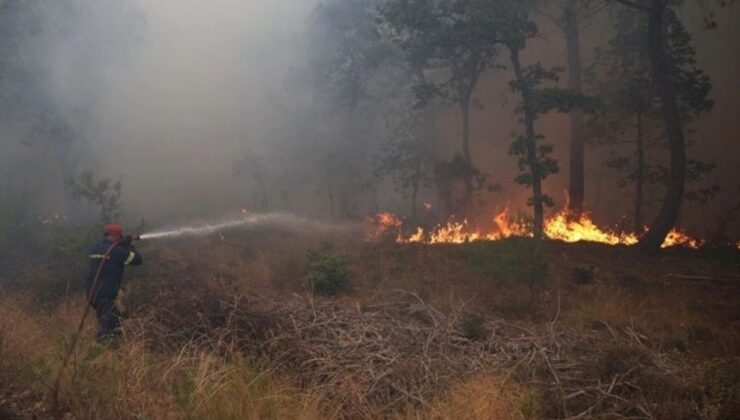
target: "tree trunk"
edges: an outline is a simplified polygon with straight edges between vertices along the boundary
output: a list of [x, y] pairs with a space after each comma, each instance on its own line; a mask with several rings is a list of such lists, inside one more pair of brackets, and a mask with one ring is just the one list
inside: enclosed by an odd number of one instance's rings
[[645, 166], [644, 143], [642, 117], [642, 113], [638, 112], [636, 116], [637, 146], [637, 157], [636, 180], [635, 212], [634, 217], [635, 224], [634, 227], [634, 231], [639, 234], [644, 229], [643, 214], [644, 164]]
[[262, 212], [266, 212], [269, 208], [269, 200], [266, 186], [264, 180], [259, 176], [256, 180], [258, 184], [260, 192], [260, 207]]
[[673, 227], [677, 219], [680, 209], [684, 192], [686, 162], [685, 149], [685, 141], [679, 111], [669, 75], [670, 73], [665, 53], [664, 26], [664, 17], [667, 5], [665, 0], [653, 0], [649, 13], [649, 52], [653, 78], [656, 84], [660, 98], [662, 112], [670, 148], [670, 175], [667, 191], [659, 213], [647, 232], [640, 241], [639, 246], [643, 252], [653, 253], [659, 250], [666, 236]]
[[54, 139], [57, 143], [60, 175], [60, 188], [62, 193], [63, 207], [63, 212], [71, 223], [76, 223], [79, 219], [75, 206], [75, 201], [70, 184], [71, 180], [75, 178], [75, 162], [71, 155], [72, 139], [60, 138]]
[[463, 213], [467, 215], [471, 210], [473, 206], [473, 180], [472, 171], [473, 167], [470, 146], [470, 98], [468, 96], [461, 99], [460, 108], [461, 108], [462, 128], [462, 152], [466, 167], [463, 175], [463, 179], [465, 187], [465, 192], [463, 206]]
[[[570, 111], [570, 162], [569, 185], [569, 217], [576, 220], [580, 218], [584, 208], [585, 185], [584, 166], [584, 142], [582, 125], [583, 119], [583, 111], [577, 108]], [[579, 32], [575, 0], [569, 0], [565, 6], [564, 15], [564, 30], [566, 38], [567, 57], [568, 61], [569, 87], [572, 94], [582, 95], [582, 80]]]
[[421, 161], [416, 163], [414, 170], [414, 177], [412, 183], [412, 190], [410, 199], [411, 213], [412, 217], [414, 221], [418, 220], [417, 205], [417, 200], [421, 177]]
[[418, 186], [418, 182], [414, 180], [414, 183], [411, 195], [410, 202], [412, 219], [414, 220], [418, 220], [417, 205]]
[[541, 177], [536, 150], [536, 134], [534, 128], [535, 117], [534, 112], [531, 92], [524, 76], [519, 57], [519, 50], [516, 48], [511, 48], [511, 59], [516, 78], [519, 85], [522, 98], [526, 140], [526, 152], [531, 176], [533, 197], [532, 195], [532, 203], [534, 211], [534, 219], [533, 234], [536, 239], [541, 239], [543, 236], [543, 199], [541, 183]]
[[330, 180], [327, 184], [327, 188], [328, 200], [329, 203], [331, 220], [336, 220], [335, 206], [333, 188]]

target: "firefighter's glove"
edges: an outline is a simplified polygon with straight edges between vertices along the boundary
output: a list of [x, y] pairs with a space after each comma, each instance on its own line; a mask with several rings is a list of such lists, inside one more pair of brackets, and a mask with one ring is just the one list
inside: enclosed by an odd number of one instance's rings
[[120, 245], [125, 246], [130, 246], [133, 240], [133, 237], [130, 235], [126, 235], [119, 243]]

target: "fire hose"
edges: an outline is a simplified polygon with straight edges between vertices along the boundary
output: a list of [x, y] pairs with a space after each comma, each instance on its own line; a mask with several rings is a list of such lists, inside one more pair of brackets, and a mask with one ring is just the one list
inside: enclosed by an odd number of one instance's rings
[[61, 419], [58, 404], [59, 391], [62, 377], [73, 355], [83, 329], [86, 318], [88, 315], [93, 302], [97, 295], [99, 279], [106, 261], [109, 259], [110, 255], [114, 248], [123, 242], [130, 242], [132, 240], [140, 240], [139, 236], [132, 237], [130, 236], [125, 239], [111, 243], [111, 245], [102, 256], [91, 285], [90, 289], [86, 295], [87, 300], [87, 304], [79, 323], [76, 332], [72, 336], [69, 347], [66, 352], [58, 373], [53, 385], [52, 410], [56, 419]]

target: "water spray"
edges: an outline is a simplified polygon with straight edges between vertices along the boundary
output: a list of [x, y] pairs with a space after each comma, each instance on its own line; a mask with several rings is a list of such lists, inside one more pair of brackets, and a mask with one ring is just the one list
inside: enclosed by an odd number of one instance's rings
[[283, 213], [246, 214], [240, 217], [224, 219], [219, 221], [205, 222], [160, 230], [143, 234], [132, 239], [141, 240], [160, 239], [193, 236], [203, 236], [226, 230], [254, 227], [272, 227], [294, 231], [329, 232], [344, 232], [359, 229], [359, 224], [343, 223], [328, 223]]
[[205, 224], [197, 226], [187, 226], [175, 228], [143, 234], [137, 238], [141, 240], [158, 239], [171, 237], [188, 236], [201, 236], [245, 225], [247, 222], [242, 219], [236, 219], [215, 223]]

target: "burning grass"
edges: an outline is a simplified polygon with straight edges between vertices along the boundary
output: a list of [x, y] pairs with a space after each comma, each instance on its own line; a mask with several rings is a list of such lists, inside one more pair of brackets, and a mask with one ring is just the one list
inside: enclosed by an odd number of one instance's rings
[[[515, 220], [510, 217], [509, 210], [505, 209], [492, 217], [492, 229], [482, 229], [474, 227], [465, 219], [460, 221], [453, 219], [429, 229], [418, 227], [411, 233], [404, 232], [402, 220], [390, 213], [381, 213], [366, 220], [366, 237], [372, 240], [392, 234], [398, 243], [451, 244], [460, 244], [478, 241], [494, 241], [514, 237], [532, 237], [532, 229], [529, 223], [521, 220]], [[613, 245], [635, 245], [639, 240], [640, 232], [623, 232], [599, 226], [584, 212], [580, 218], [574, 220], [565, 209], [544, 220], [544, 233], [547, 238], [570, 243], [585, 241]], [[672, 229], [661, 247], [666, 248], [679, 246], [698, 249], [704, 241], [693, 238], [685, 232], [678, 229]]]

